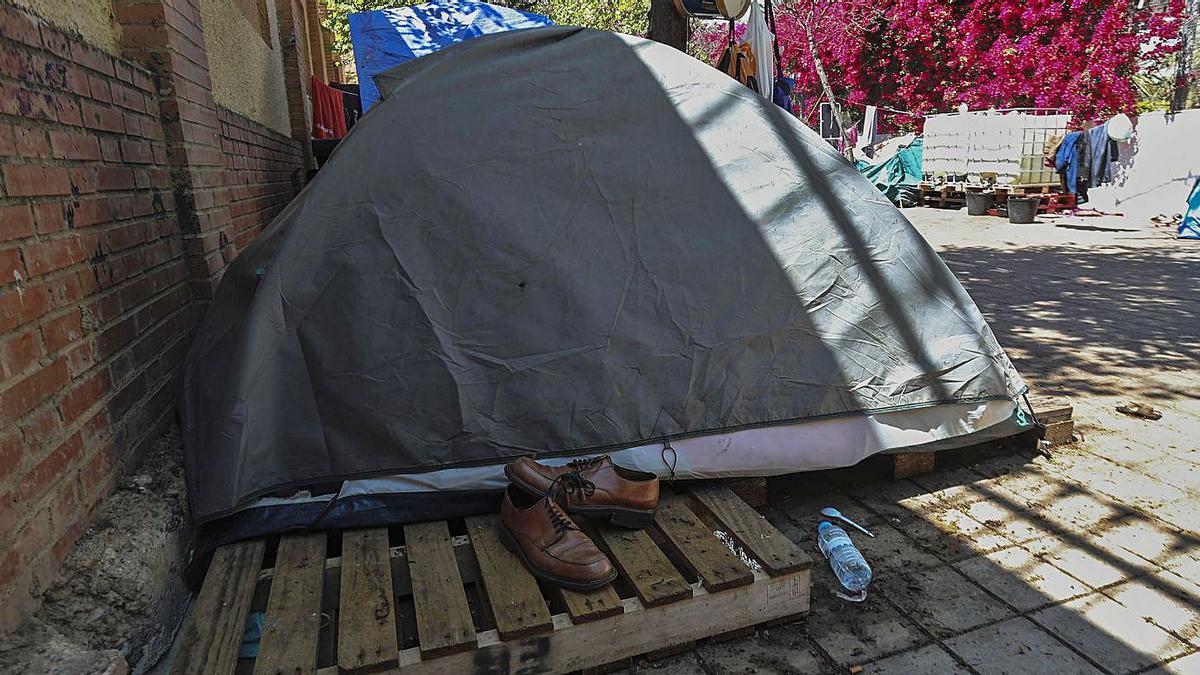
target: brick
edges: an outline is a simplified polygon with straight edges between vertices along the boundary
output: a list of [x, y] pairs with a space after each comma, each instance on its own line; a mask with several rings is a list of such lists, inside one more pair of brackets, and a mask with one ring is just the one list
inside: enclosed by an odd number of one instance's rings
[[24, 418], [19, 426], [26, 442], [26, 454], [38, 457], [42, 456], [36, 451], [49, 447], [62, 438], [63, 432], [62, 420], [55, 406], [44, 406]]
[[79, 96], [85, 97], [90, 97], [90, 85], [87, 73], [83, 69], [72, 66], [66, 68], [66, 88], [73, 93]]
[[153, 155], [150, 144], [146, 141], [126, 140], [120, 141], [121, 156], [125, 161], [130, 163], [147, 164], [153, 162]]
[[14, 156], [18, 154], [15, 137], [15, 127], [5, 124], [0, 124], [0, 156]]
[[46, 285], [38, 285], [30, 287], [22, 286], [14, 290], [5, 289], [0, 295], [0, 332], [9, 330], [16, 326], [42, 316], [47, 312], [49, 304], [49, 294]]
[[60, 359], [17, 382], [0, 394], [0, 420], [6, 423], [14, 421], [48, 398], [67, 384], [66, 363]]
[[114, 104], [123, 108], [139, 112], [145, 112], [145, 102], [143, 94], [130, 86], [117, 83], [111, 83], [111, 88], [112, 100]]
[[78, 238], [72, 237], [30, 244], [25, 248], [25, 260], [28, 271], [30, 277], [34, 277], [81, 262], [86, 258]]
[[66, 425], [71, 425], [86, 412], [102, 400], [111, 384], [107, 372], [102, 370], [75, 386], [65, 394], [59, 406], [59, 410]]
[[112, 103], [111, 88], [110, 84], [105, 78], [92, 75], [88, 75], [88, 79], [89, 83], [90, 97], [95, 100], [104, 103]]
[[34, 233], [34, 223], [33, 214], [28, 204], [16, 204], [8, 206], [0, 206], [0, 241], [9, 241], [30, 236]]
[[82, 111], [79, 103], [66, 97], [59, 97], [54, 100], [53, 107], [55, 115], [58, 121], [63, 124], [78, 127], [84, 126]]
[[17, 492], [19, 502], [28, 503], [36, 501], [47, 492], [51, 485], [62, 480], [69, 471], [73, 462], [79, 455], [82, 448], [82, 440], [78, 432], [68, 438], [33, 467], [21, 478]]
[[45, 196], [70, 194], [71, 186], [67, 168], [36, 165], [5, 165], [2, 170], [6, 195], [14, 197], [27, 196]]
[[4, 482], [14, 471], [20, 463], [24, 450], [24, 441], [17, 433], [11, 433], [0, 439], [0, 485]]
[[118, 167], [104, 166], [96, 170], [96, 186], [99, 191], [130, 190], [136, 186], [133, 170], [126, 167]]
[[96, 174], [97, 170], [89, 165], [82, 167], [74, 167], [69, 170], [69, 177], [72, 193], [77, 195], [95, 192], [97, 188]]
[[52, 153], [55, 158], [71, 160], [95, 161], [101, 159], [99, 142], [96, 137], [92, 135], [67, 131], [55, 131], [50, 132], [49, 136]]
[[41, 24], [41, 43], [48, 51], [62, 59], [67, 60], [71, 60], [70, 39], [64, 34], [46, 24]]
[[75, 62], [92, 70], [111, 76], [115, 74], [112, 57], [100, 50], [78, 41], [72, 41], [71, 47], [73, 59]]
[[63, 315], [46, 321], [42, 324], [41, 328], [44, 341], [47, 350], [52, 353], [58, 351], [72, 342], [82, 337], [81, 316], [78, 310], [72, 309]]
[[20, 250], [16, 248], [11, 248], [7, 249], [0, 249], [0, 283], [6, 283], [25, 278], [26, 272]]
[[37, 21], [23, 11], [11, 6], [0, 5], [0, 36], [32, 46], [39, 46], [41, 42], [41, 37]]
[[88, 199], [82, 199], [69, 210], [67, 218], [72, 227], [81, 228], [107, 222], [113, 220], [112, 199], [108, 197], [97, 197]]
[[68, 369], [71, 377], [76, 378], [81, 374], [85, 372], [95, 364], [94, 352], [92, 344], [86, 341], [76, 345], [65, 352], [64, 357], [68, 363]]
[[28, 330], [23, 332], [6, 335], [0, 342], [0, 370], [3, 374], [5, 380], [32, 367], [44, 354], [39, 334], [36, 330]]
[[65, 209], [72, 203], [69, 201], [65, 204], [57, 202], [46, 202], [32, 206], [32, 214], [38, 234], [46, 234], [61, 231], [67, 228], [68, 224], [65, 214]]
[[85, 101], [82, 105], [82, 111], [84, 126], [93, 129], [118, 133], [125, 132], [124, 117], [120, 110], [107, 106], [99, 105], [90, 101]]
[[15, 127], [15, 145], [21, 156], [31, 159], [38, 159], [50, 157], [50, 147], [45, 130], [26, 127]]

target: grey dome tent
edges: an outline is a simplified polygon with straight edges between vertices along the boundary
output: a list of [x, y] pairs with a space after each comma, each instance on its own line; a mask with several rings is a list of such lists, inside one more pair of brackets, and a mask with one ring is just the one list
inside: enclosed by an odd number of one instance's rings
[[312, 182], [229, 267], [187, 356], [183, 406], [187, 482], [193, 517], [231, 538], [308, 527], [341, 527], [448, 517], [479, 508], [503, 486], [502, 464], [523, 454], [561, 463], [584, 454], [612, 452], [624, 463], [680, 478], [766, 475], [850, 465], [880, 451], [955, 446], [987, 435], [1011, 434], [1023, 384], [964, 288], [899, 211], [820, 138], [789, 115], [720, 72], [671, 48], [641, 39], [577, 28], [551, 27], [480, 37], [405, 64], [376, 78], [385, 98], [348, 135]]

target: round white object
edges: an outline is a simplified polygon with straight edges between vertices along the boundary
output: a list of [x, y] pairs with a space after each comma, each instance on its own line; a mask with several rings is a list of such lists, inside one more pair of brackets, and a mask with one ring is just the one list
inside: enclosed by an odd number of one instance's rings
[[1120, 142], [1127, 141], [1133, 136], [1133, 124], [1129, 116], [1123, 113], [1119, 113], [1111, 118], [1107, 123], [1107, 134], [1111, 139]]

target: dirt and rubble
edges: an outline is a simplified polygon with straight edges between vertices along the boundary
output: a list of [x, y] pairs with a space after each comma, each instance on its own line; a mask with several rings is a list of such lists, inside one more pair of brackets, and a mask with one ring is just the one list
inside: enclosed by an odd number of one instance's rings
[[182, 582], [182, 566], [190, 537], [182, 463], [182, 444], [178, 429], [173, 429], [155, 444], [136, 473], [122, 477], [114, 494], [108, 498], [64, 562], [55, 584], [47, 590], [43, 605], [30, 622], [0, 644], [0, 672], [59, 673], [66, 675], [140, 673], [148, 672], [168, 650], [188, 602], [188, 593]]

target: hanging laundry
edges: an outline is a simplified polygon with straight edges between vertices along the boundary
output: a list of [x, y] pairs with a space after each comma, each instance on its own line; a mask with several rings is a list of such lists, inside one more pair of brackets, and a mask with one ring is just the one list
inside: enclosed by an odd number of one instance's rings
[[795, 79], [784, 75], [781, 53], [778, 40], [778, 34], [772, 0], [764, 0], [764, 11], [772, 36], [772, 45], [774, 60], [774, 70], [776, 74], [772, 89], [772, 99], [775, 104], [790, 113], [794, 112], [792, 97], [795, 90]]
[[344, 137], [347, 132], [346, 119], [342, 92], [329, 86], [314, 76], [311, 81], [312, 113], [312, 139], [334, 139]]
[[1111, 139], [1107, 122], [1087, 130], [1088, 142], [1090, 146], [1092, 159], [1090, 178], [1090, 183], [1092, 187], [1112, 182], [1112, 163], [1120, 159], [1116, 141]]
[[1073, 131], [1067, 133], [1063, 138], [1058, 148], [1055, 158], [1055, 169], [1063, 177], [1065, 188], [1069, 193], [1073, 194], [1077, 193], [1077, 184], [1080, 173], [1080, 146], [1086, 144], [1078, 142], [1083, 136], [1083, 132]]
[[877, 121], [878, 111], [877, 106], [867, 105], [865, 110], [862, 122], [862, 131], [860, 135], [855, 149], [869, 156], [870, 148], [876, 144], [878, 119]]
[[768, 57], [772, 49], [775, 36], [771, 31], [761, 7], [762, 0], [752, 0], [747, 21], [747, 27], [742, 39], [742, 45], [749, 45], [755, 57], [756, 79], [759, 84], [758, 89], [759, 93], [770, 100], [773, 96], [773, 86], [767, 85], [774, 82], [773, 70], [775, 65]]

